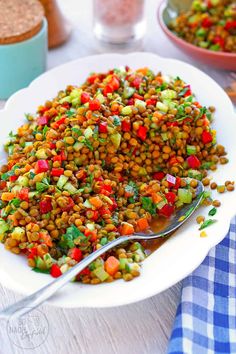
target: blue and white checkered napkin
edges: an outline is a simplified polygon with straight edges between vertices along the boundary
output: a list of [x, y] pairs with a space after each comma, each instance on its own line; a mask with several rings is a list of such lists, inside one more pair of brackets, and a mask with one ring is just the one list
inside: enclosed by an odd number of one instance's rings
[[183, 282], [183, 286], [180, 305], [177, 310], [176, 317], [168, 349], [168, 354], [202, 354], [223, 353], [227, 354], [236, 353], [236, 216], [231, 221], [230, 229], [227, 235], [221, 243], [211, 250], [202, 264], [189, 276]]

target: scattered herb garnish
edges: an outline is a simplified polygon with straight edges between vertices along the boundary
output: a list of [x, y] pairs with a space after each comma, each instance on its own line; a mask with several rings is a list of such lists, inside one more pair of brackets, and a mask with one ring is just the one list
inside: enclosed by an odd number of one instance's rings
[[156, 214], [156, 206], [149, 197], [142, 197], [141, 200], [143, 209], [144, 209], [150, 213], [152, 215]]
[[204, 229], [210, 226], [216, 222], [218, 221], [215, 219], [208, 219], [204, 221], [201, 225], [199, 229], [200, 230]]
[[217, 209], [215, 207], [211, 209], [208, 213], [209, 216], [213, 216], [217, 213]]
[[32, 271], [39, 273], [50, 274], [50, 270], [48, 269], [40, 269], [36, 267], [35, 267], [31, 269], [33, 270]]

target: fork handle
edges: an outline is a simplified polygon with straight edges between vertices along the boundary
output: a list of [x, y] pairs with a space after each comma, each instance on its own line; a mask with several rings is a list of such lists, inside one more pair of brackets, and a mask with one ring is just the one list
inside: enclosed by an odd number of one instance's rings
[[11, 305], [2, 311], [0, 313], [0, 319], [8, 319], [13, 315], [17, 318], [31, 311], [53, 295], [55, 292], [61, 288], [75, 276], [79, 273], [98, 257], [105, 253], [107, 251], [114, 247], [119, 245], [124, 242], [129, 241], [135, 238], [135, 235], [130, 236], [122, 236], [118, 238], [113, 240], [92, 253], [77, 264], [67, 271], [62, 275], [45, 286], [39, 290], [17, 302]]

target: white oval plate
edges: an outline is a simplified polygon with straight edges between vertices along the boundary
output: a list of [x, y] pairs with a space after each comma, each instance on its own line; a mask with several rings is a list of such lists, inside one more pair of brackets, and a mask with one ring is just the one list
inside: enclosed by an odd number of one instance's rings
[[[141, 67], [148, 66], [156, 72], [161, 71], [165, 74], [179, 76], [190, 84], [200, 103], [207, 106], [212, 105], [216, 107], [215, 121], [213, 125], [218, 133], [218, 142], [226, 147], [230, 161], [227, 165], [220, 166], [214, 174], [214, 180], [221, 185], [226, 179], [235, 179], [236, 157], [235, 141], [236, 131], [236, 119], [231, 102], [223, 90], [207, 75], [194, 67], [178, 60], [162, 58], [150, 53], [133, 53], [128, 55], [112, 54], [97, 55], [80, 59], [55, 68], [38, 77], [29, 87], [18, 92], [9, 99], [4, 110], [0, 112], [0, 120], [5, 123], [1, 126], [0, 136], [1, 144], [5, 141], [9, 131], [14, 130], [24, 121], [24, 113], [32, 113], [36, 111], [37, 106], [56, 95], [58, 91], [70, 84], [80, 85], [92, 71], [102, 72], [123, 65], [127, 65], [134, 69]], [[73, 283], [67, 285], [48, 301], [51, 305], [66, 307], [108, 307], [122, 305], [138, 301], [159, 293], [178, 282], [189, 274], [203, 261], [209, 250], [223, 239], [229, 228], [231, 218], [236, 212], [236, 193], [226, 193], [216, 197], [221, 200], [222, 204], [216, 216], [219, 221], [206, 230], [208, 237], [201, 238], [195, 219], [197, 214], [207, 215], [208, 209], [201, 209], [179, 230], [155, 252], [144, 261], [142, 265], [141, 276], [130, 282], [125, 282], [121, 280], [95, 286]], [[22, 256], [16, 256], [7, 251], [0, 244], [0, 279], [3, 285], [23, 294], [29, 294], [54, 280], [50, 276], [33, 272], [27, 265], [27, 260]], [[5, 155], [1, 146], [0, 159]]]

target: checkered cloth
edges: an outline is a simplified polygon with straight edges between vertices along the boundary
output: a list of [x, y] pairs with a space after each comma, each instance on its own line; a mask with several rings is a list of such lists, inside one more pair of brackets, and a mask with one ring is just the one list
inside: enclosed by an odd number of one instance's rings
[[168, 349], [168, 354], [202, 354], [223, 353], [227, 354], [236, 353], [236, 216], [231, 221], [229, 232], [222, 242], [210, 251], [203, 263], [189, 276], [183, 282], [183, 286], [181, 300], [177, 310], [176, 317]]

